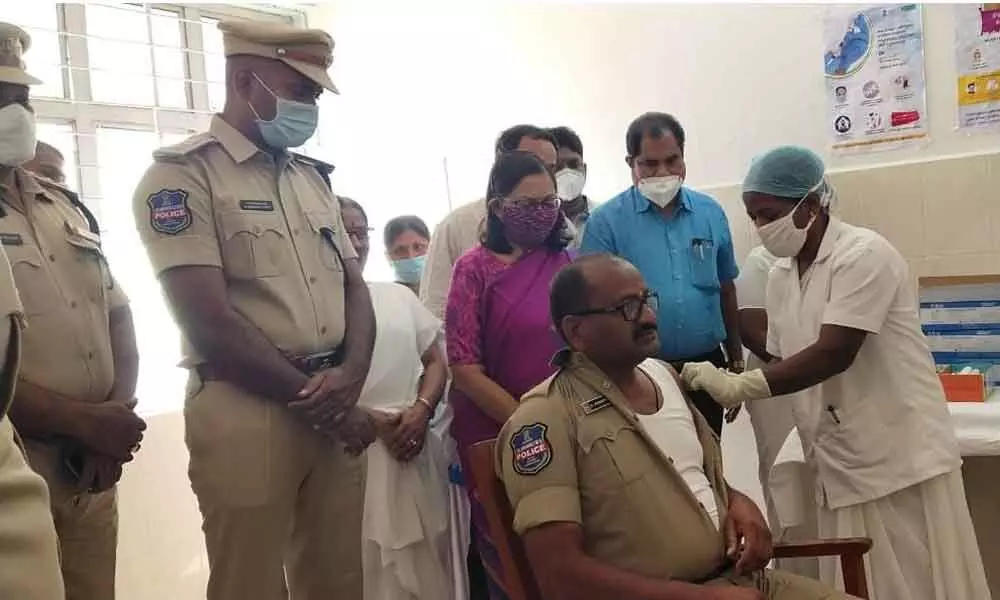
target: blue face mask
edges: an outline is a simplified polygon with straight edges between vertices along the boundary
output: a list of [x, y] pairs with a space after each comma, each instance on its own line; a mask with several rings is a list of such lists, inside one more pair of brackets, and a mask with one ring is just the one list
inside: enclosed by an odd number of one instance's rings
[[415, 284], [420, 282], [421, 277], [425, 262], [426, 256], [419, 256], [403, 259], [390, 261], [398, 282], [406, 284]]
[[262, 120], [256, 110], [250, 105], [251, 109], [257, 117], [257, 124], [263, 140], [269, 147], [283, 149], [298, 147], [302, 145], [314, 135], [318, 122], [318, 106], [289, 100], [277, 95], [254, 73], [256, 80], [276, 99], [276, 111], [274, 119], [268, 121]]

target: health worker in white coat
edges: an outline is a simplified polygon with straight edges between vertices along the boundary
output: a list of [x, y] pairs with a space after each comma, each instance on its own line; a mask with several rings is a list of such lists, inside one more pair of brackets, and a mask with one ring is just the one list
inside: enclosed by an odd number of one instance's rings
[[[962, 483], [960, 454], [932, 357], [920, 327], [916, 284], [902, 255], [877, 232], [844, 223], [829, 214], [823, 161], [808, 149], [782, 146], [754, 160], [744, 182], [744, 203], [766, 249], [779, 258], [769, 275], [766, 294], [768, 329], [766, 354], [782, 359], [742, 374], [731, 374], [708, 363], [687, 365], [681, 375], [690, 388], [705, 390], [726, 408], [762, 398], [787, 395], [801, 437], [806, 461], [815, 476], [820, 537], [870, 536], [875, 544], [865, 560], [872, 600], [923, 600], [990, 599], [990, 595]], [[841, 582], [836, 562], [822, 562], [821, 579], [834, 585]]]

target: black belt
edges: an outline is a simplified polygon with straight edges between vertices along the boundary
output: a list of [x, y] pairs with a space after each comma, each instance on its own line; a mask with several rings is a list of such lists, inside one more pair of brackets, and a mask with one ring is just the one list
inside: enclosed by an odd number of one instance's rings
[[[331, 351], [299, 356], [292, 356], [287, 359], [299, 370], [308, 376], [322, 370], [340, 366], [344, 360], [344, 349], [342, 345]], [[229, 380], [221, 370], [211, 363], [202, 363], [196, 367], [196, 372], [203, 381]]]

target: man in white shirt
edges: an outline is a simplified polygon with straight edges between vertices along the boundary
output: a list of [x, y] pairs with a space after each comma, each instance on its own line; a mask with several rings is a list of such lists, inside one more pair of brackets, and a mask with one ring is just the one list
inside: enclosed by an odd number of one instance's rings
[[[868, 557], [871, 600], [913, 600], [990, 599], [989, 592], [963, 488], [960, 456], [942, 388], [919, 319], [915, 282], [903, 257], [887, 240], [873, 231], [844, 223], [829, 214], [829, 189], [821, 158], [804, 148], [782, 146], [754, 161], [744, 182], [744, 203], [765, 247], [779, 259], [769, 275], [766, 296], [768, 335], [766, 353], [782, 360], [739, 375], [724, 372], [707, 363], [687, 365], [681, 375], [690, 387], [707, 391], [724, 407], [772, 396], [791, 395], [788, 403], [802, 439], [806, 460], [816, 477], [820, 537], [871, 537], [875, 543]], [[821, 578], [828, 582], [838, 576], [839, 565], [821, 563]]]
[[[486, 199], [479, 199], [456, 208], [437, 225], [432, 235], [420, 284], [420, 300], [439, 319], [444, 319], [453, 266], [460, 256], [479, 243], [486, 214]], [[537, 155], [554, 173], [558, 160], [556, 140], [549, 131], [532, 125], [517, 125], [502, 132], [496, 141], [495, 148], [496, 154], [519, 150], [530, 152]]]

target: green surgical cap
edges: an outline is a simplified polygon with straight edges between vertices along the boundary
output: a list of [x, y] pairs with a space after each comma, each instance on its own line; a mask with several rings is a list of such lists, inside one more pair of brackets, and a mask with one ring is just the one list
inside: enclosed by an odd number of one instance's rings
[[823, 179], [825, 169], [822, 159], [815, 153], [805, 148], [793, 146], [784, 146], [772, 150], [753, 160], [743, 183], [743, 192], [757, 192], [783, 198], [799, 199], [814, 191]]

